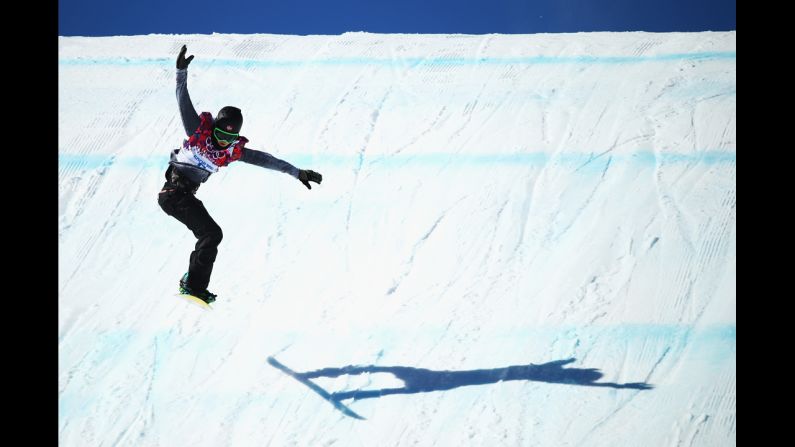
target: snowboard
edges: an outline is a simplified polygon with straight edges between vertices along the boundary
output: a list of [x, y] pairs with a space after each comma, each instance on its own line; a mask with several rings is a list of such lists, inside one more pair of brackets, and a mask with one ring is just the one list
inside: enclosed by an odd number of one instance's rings
[[192, 304], [200, 307], [206, 310], [212, 310], [212, 306], [200, 298], [192, 295], [186, 294], [177, 294], [176, 296], [181, 298], [185, 301]]

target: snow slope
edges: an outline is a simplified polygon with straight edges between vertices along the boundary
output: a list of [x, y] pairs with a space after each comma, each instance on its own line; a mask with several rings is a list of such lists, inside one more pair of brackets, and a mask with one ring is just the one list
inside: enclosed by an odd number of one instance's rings
[[[736, 32], [704, 33], [593, 33], [518, 35], [388, 35], [349, 33], [339, 36], [216, 35], [161, 35], [89, 38], [59, 36], [59, 442], [63, 446], [292, 445], [724, 446], [736, 445]], [[324, 182], [310, 191], [288, 175], [236, 162], [212, 177], [196, 194], [225, 231], [209, 289], [220, 296], [209, 313], [173, 297], [196, 239], [156, 205], [169, 153], [184, 137], [175, 98], [175, 58], [183, 43], [194, 56], [187, 81], [196, 110], [215, 113], [225, 104], [241, 107], [249, 146], [323, 174]]]

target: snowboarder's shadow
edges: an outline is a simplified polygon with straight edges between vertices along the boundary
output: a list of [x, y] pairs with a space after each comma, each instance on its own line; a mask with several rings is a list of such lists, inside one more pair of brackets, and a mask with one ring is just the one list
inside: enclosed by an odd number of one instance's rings
[[302, 373], [295, 373], [296, 377], [306, 380], [322, 377], [334, 378], [343, 375], [358, 375], [368, 373], [391, 373], [405, 384], [400, 388], [390, 388], [367, 390], [358, 390], [330, 393], [328, 397], [337, 402], [347, 399], [362, 399], [379, 397], [394, 394], [408, 394], [437, 391], [444, 391], [464, 386], [490, 384], [502, 381], [523, 380], [583, 386], [647, 390], [654, 387], [644, 382], [625, 383], [595, 382], [604, 375], [595, 368], [563, 368], [566, 364], [574, 362], [574, 358], [540, 364], [516, 365], [502, 368], [461, 371], [436, 371], [427, 369], [397, 366], [347, 366], [340, 368], [328, 368]]

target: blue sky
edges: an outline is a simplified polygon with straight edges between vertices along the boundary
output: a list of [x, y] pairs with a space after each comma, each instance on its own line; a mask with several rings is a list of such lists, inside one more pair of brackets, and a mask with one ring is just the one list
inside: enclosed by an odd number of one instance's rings
[[377, 33], [458, 33], [466, 34], [613, 31], [647, 31], [652, 32], [736, 30], [736, 0], [410, 0], [234, 0], [230, 1], [184, 0], [163, 1], [147, 0], [124, 1], [92, 0], [59, 0], [59, 36], [97, 36], [155, 34], [267, 33], [272, 34], [339, 34], [350, 31], [363, 31]]

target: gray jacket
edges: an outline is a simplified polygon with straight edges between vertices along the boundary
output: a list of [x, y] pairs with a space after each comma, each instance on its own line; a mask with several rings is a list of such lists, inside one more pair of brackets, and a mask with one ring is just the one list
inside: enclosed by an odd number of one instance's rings
[[[189, 138], [200, 125], [200, 118], [193, 105], [187, 89], [187, 69], [177, 69], [176, 84], [176, 94], [184, 129]], [[167, 174], [168, 179], [173, 169], [181, 177], [186, 178], [197, 185], [206, 181], [213, 172], [200, 164], [189, 162], [193, 158], [179, 156], [180, 148], [172, 150], [169, 164], [171, 165]], [[279, 159], [268, 153], [243, 147], [240, 161], [269, 169], [287, 173], [296, 178], [299, 176], [299, 169], [284, 160]]]

